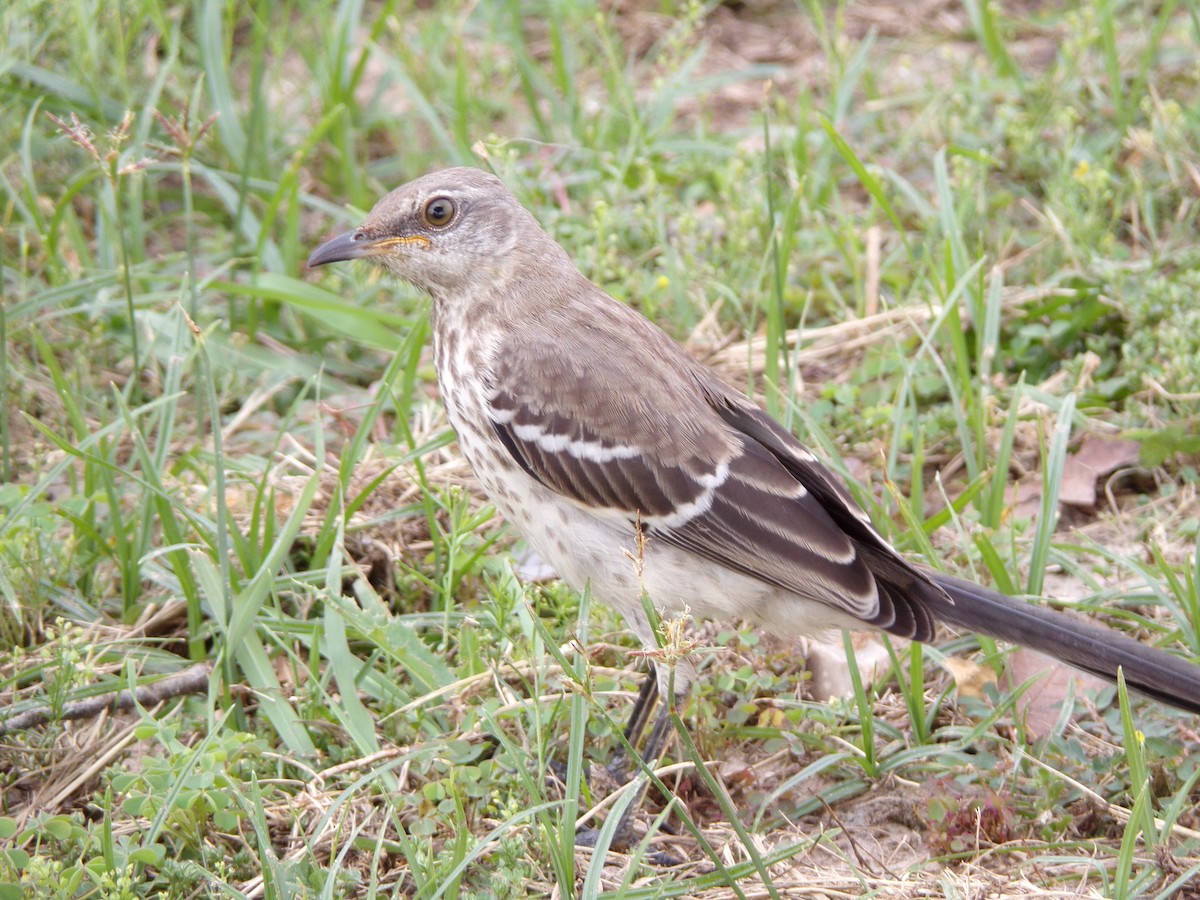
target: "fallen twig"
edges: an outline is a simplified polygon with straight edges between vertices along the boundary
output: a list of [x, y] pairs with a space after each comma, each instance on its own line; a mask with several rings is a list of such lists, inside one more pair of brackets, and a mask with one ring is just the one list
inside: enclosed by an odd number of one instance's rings
[[52, 720], [69, 720], [91, 718], [107, 710], [122, 711], [131, 709], [136, 705], [147, 707], [156, 705], [171, 698], [188, 694], [203, 693], [207, 690], [209, 676], [212, 671], [212, 663], [198, 663], [178, 673], [139, 687], [132, 691], [127, 689], [115, 694], [110, 693], [67, 703], [57, 715], [47, 706], [32, 709], [12, 716], [0, 722], [0, 735], [41, 725]]

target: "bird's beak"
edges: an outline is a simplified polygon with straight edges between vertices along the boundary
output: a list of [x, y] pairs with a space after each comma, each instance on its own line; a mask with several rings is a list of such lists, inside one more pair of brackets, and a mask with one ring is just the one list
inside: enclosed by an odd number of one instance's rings
[[339, 235], [318, 246], [307, 259], [307, 266], [311, 268], [330, 263], [366, 257], [377, 251], [377, 243], [362, 232], [356, 230]]
[[413, 247], [424, 249], [431, 245], [430, 239], [422, 235], [414, 235], [371, 237], [359, 229], [335, 237], [314, 249], [306, 264], [310, 268], [330, 263], [376, 256], [400, 247]]

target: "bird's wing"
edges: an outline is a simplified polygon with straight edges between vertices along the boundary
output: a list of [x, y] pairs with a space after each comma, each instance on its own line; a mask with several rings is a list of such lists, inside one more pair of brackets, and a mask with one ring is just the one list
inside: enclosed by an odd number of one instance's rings
[[[933, 620], [905, 587], [914, 577], [928, 584], [877, 535], [866, 517], [831, 473], [780, 425], [689, 357], [671, 340], [640, 318], [611, 326], [599, 320], [579, 342], [550, 341], [540, 334], [522, 336], [500, 354], [490, 382], [490, 417], [496, 433], [516, 462], [534, 479], [584, 508], [616, 512], [641, 523], [651, 541], [661, 540], [807, 598], [814, 599], [896, 634], [929, 638]], [[631, 354], [631, 333], [640, 350]]]

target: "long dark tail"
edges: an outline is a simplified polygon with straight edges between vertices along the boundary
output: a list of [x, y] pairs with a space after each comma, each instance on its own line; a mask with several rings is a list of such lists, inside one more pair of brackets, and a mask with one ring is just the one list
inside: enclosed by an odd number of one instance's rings
[[934, 583], [941, 587], [953, 602], [930, 590], [924, 598], [930, 611], [942, 622], [1030, 647], [1088, 672], [1115, 682], [1119, 666], [1129, 687], [1172, 706], [1200, 714], [1200, 666], [1161, 650], [1143, 644], [1121, 633], [1060, 612], [1012, 598], [969, 581], [940, 573], [928, 572]]

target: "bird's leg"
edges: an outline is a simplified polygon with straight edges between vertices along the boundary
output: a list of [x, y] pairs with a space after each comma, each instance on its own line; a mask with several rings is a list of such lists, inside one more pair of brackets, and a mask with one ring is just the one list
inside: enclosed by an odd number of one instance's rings
[[[647, 766], [653, 768], [656, 764], [661, 752], [665, 751], [670, 737], [673, 733], [669, 706], [664, 704], [660, 709], [645, 745], [641, 751], [641, 755]], [[651, 783], [647, 779], [642, 782], [637, 794], [625, 807], [615, 827], [610, 845], [611, 849], [621, 851], [629, 848], [633, 838], [633, 824]], [[589, 834], [585, 831], [577, 834], [576, 844], [586, 846], [594, 846], [596, 833]], [[649, 681], [656, 682], [656, 678], [651, 674]], [[657, 688], [647, 693], [657, 695]], [[648, 714], [643, 717], [643, 726]]]
[[625, 743], [618, 747], [607, 767], [610, 774], [620, 785], [626, 783], [630, 776], [630, 762], [626, 748], [626, 744], [636, 749], [657, 703], [659, 694], [657, 673], [653, 669], [644, 677], [624, 731]]
[[[631, 623], [653, 654], [648, 654], [654, 662], [641, 686], [624, 733], [625, 740], [607, 767], [608, 772], [619, 784], [627, 784], [634, 773], [628, 756], [631, 751], [640, 755], [645, 767], [652, 768], [665, 750], [672, 733], [671, 712], [686, 700], [696, 674], [694, 665], [685, 656], [688, 646], [681, 638], [684, 617], [670, 620], [666, 627], [666, 647], [658, 647], [660, 637], [649, 629], [644, 636], [638, 626], [650, 627], [648, 619], [636, 619]], [[639, 786], [637, 796], [627, 803], [616, 825], [611, 847], [621, 849], [627, 847], [632, 836], [632, 825], [649, 785], [648, 777]], [[583, 830], [576, 835], [576, 844], [594, 847], [597, 835], [593, 830]], [[674, 702], [663, 702], [644, 745], [639, 749], [638, 745], [661, 699], [669, 696]]]
[[[658, 673], [652, 670], [642, 683], [624, 733], [626, 741], [633, 752], [638, 753], [647, 766], [653, 768], [665, 750], [673, 733], [671, 719], [672, 705], [661, 704], [644, 745], [639, 750], [638, 743], [646, 729], [660, 696]], [[625, 807], [617, 823], [609, 847], [617, 851], [627, 849], [633, 839], [633, 824], [650, 784], [648, 779], [640, 786], [638, 794]], [[617, 750], [607, 768], [614, 779], [623, 785], [631, 780], [632, 774], [627, 750], [624, 745]], [[595, 846], [599, 831], [587, 827], [576, 834], [576, 844], [580, 846]]]
[[653, 767], [666, 749], [672, 734], [671, 707], [667, 705], [663, 705], [659, 712], [649, 736], [641, 752], [643, 758], [649, 766]]

